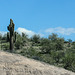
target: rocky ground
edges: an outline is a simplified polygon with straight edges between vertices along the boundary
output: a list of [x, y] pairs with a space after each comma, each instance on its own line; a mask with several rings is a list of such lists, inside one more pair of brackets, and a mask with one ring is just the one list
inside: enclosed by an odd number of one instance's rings
[[70, 71], [68, 71], [62, 68], [57, 67], [50, 65], [47, 64], [42, 62], [27, 58], [17, 54], [13, 54], [6, 52], [0, 51], [0, 75], [75, 75], [75, 73], [74, 73]]

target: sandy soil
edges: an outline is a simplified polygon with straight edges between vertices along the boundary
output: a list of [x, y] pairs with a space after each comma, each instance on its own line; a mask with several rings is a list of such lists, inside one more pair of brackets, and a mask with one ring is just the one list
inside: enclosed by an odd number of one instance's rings
[[27, 58], [17, 54], [13, 54], [6, 52], [0, 51], [0, 75], [75, 75], [75, 73], [74, 73], [70, 71], [68, 71], [62, 68], [57, 67], [50, 65], [47, 64], [42, 62]]

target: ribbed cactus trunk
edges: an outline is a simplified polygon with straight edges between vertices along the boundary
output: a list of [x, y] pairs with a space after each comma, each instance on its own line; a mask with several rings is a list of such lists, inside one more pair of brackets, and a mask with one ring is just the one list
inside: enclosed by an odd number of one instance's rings
[[10, 31], [10, 52], [12, 52], [14, 48], [13, 39], [13, 35], [11, 35], [12, 33]]
[[14, 33], [14, 24], [12, 19], [10, 19], [10, 23], [8, 27], [7, 27], [10, 33], [10, 52], [12, 52], [14, 48], [14, 42], [13, 44], [14, 40], [13, 41]]
[[10, 40], [10, 35], [8, 31], [7, 33], [7, 42], [11, 41]]

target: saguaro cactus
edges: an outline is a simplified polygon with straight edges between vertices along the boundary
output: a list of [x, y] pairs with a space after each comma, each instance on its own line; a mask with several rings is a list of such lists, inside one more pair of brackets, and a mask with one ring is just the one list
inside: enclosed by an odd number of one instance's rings
[[8, 27], [6, 28], [9, 30], [10, 34], [10, 52], [12, 52], [14, 48], [13, 38], [14, 36], [14, 26], [15, 26], [12, 19], [10, 19], [10, 23]]

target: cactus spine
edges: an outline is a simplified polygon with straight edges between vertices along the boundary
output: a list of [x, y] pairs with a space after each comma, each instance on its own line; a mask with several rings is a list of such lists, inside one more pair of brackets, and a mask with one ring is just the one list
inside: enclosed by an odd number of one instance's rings
[[15, 26], [12, 19], [10, 19], [10, 23], [8, 27], [7, 28], [10, 33], [10, 52], [12, 52], [14, 48], [14, 42], [13, 44], [14, 39], [13, 41], [14, 33], [14, 26]]

